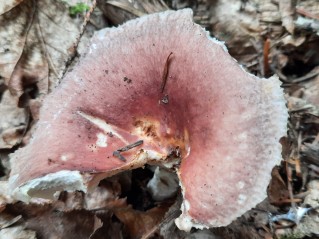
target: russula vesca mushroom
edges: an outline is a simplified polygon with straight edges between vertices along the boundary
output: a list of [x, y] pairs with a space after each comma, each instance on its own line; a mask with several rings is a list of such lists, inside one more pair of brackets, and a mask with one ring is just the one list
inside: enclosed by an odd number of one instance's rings
[[[271, 168], [281, 161], [281, 151], [280, 138], [286, 134], [287, 111], [279, 80], [275, 77], [268, 79], [260, 79], [246, 72], [231, 58], [223, 44], [209, 37], [207, 32], [192, 21], [192, 10], [180, 10], [154, 14], [130, 21], [117, 28], [104, 29], [96, 33], [86, 54], [74, 69], [66, 75], [59, 87], [46, 98], [40, 112], [40, 119], [32, 139], [27, 146], [16, 151], [11, 157], [12, 169], [10, 180], [11, 189], [16, 197], [26, 201], [31, 197], [51, 197], [58, 190], [80, 190], [85, 191], [101, 179], [125, 170], [142, 166], [146, 163], [170, 163], [168, 155], [180, 156], [181, 162], [178, 172], [184, 198], [181, 216], [175, 221], [180, 229], [188, 230], [193, 226], [200, 228], [226, 225], [265, 198], [266, 187], [270, 179]], [[131, 144], [131, 149], [120, 149]]]

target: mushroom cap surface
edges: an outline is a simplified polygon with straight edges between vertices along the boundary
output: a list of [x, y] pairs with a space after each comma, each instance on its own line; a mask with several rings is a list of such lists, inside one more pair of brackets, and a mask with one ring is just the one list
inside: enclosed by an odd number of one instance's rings
[[[29, 196], [42, 197], [51, 197], [58, 190], [86, 190], [103, 178], [123, 171], [142, 166], [146, 163], [169, 163], [167, 156], [178, 151], [182, 159], [178, 173], [184, 198], [181, 216], [175, 221], [180, 229], [189, 230], [193, 226], [198, 228], [220, 226], [225, 226], [264, 199], [266, 188], [269, 182], [271, 169], [281, 161], [281, 151], [280, 138], [286, 134], [287, 111], [279, 80], [275, 77], [268, 79], [260, 79], [244, 71], [228, 53], [224, 45], [216, 40], [211, 38], [205, 30], [193, 22], [191, 9], [153, 14], [130, 21], [116, 28], [109, 28], [97, 32], [93, 38], [87, 52], [71, 72], [67, 73], [62, 82], [45, 100], [41, 109], [39, 121], [32, 139], [28, 145], [18, 150], [11, 156], [12, 168], [10, 179], [11, 189], [21, 200], [28, 200]], [[120, 148], [143, 139], [143, 144], [120, 154], [126, 159], [124, 161], [112, 154]], [[162, 93], [163, 77], [165, 65], [167, 65], [166, 83]]]

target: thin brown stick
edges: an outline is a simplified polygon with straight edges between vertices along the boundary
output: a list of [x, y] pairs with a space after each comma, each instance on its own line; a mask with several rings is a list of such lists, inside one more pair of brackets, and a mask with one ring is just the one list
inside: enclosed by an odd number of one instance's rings
[[310, 73], [304, 76], [297, 78], [296, 78], [290, 81], [293, 83], [299, 83], [304, 81], [309, 80], [315, 77], [319, 74], [318, 72], [314, 72]]
[[113, 156], [117, 157], [121, 160], [125, 162], [126, 162], [126, 158], [122, 155], [121, 156], [121, 152], [124, 152], [129, 150], [142, 144], [143, 144], [143, 140], [140, 140], [136, 142], [128, 145], [124, 147], [120, 148], [117, 150], [113, 152]]
[[307, 10], [305, 10], [301, 8], [296, 8], [296, 12], [306, 17], [314, 19], [319, 20], [319, 16], [306, 11]]
[[263, 64], [264, 74], [266, 77], [269, 73], [269, 55], [270, 45], [270, 41], [268, 37], [264, 43], [263, 52]]
[[293, 190], [292, 185], [292, 170], [288, 163], [286, 161], [286, 169], [287, 177], [287, 181], [289, 196], [291, 201], [291, 205], [294, 210], [296, 210], [296, 204], [294, 200]]
[[143, 140], [140, 140], [136, 142], [128, 145], [117, 150], [119, 152], [124, 152], [129, 150], [142, 144], [143, 144]]
[[302, 178], [301, 168], [300, 161], [300, 155], [302, 140], [302, 133], [303, 132], [299, 131], [297, 142], [298, 143], [297, 150], [298, 150], [297, 152], [297, 156], [298, 157], [294, 158], [295, 163], [295, 167], [296, 173], [298, 177]]
[[126, 158], [125, 157], [121, 155], [119, 151], [114, 151], [113, 154], [113, 156], [118, 158], [123, 161], [126, 162]]
[[288, 198], [279, 200], [273, 201], [271, 201], [271, 204], [278, 205], [282, 205], [294, 203], [299, 203], [303, 201], [303, 199], [297, 198], [292, 199]]
[[161, 92], [162, 93], [163, 93], [166, 85], [168, 73], [169, 66], [169, 62], [170, 58], [173, 53], [172, 51], [168, 56], [166, 60], [162, 76]]

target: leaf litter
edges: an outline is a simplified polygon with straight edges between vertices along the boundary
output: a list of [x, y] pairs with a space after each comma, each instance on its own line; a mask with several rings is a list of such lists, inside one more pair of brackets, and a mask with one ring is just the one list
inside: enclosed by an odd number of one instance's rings
[[[227, 227], [202, 231], [207, 236], [229, 238], [282, 238], [286, 235], [302, 238], [319, 236], [318, 208], [319, 142], [319, 109], [318, 88], [319, 40], [317, 33], [319, 10], [315, 1], [300, 1], [297, 6], [294, 1], [250, 1], [216, 1], [215, 5], [207, 1], [195, 1], [179, 0], [154, 2], [139, 0], [135, 5], [128, 1], [122, 0], [119, 5], [112, 1], [99, 2], [98, 6], [110, 21], [117, 24], [138, 16], [175, 7], [191, 7], [195, 12], [195, 19], [210, 30], [212, 35], [224, 40], [230, 52], [249, 72], [259, 75], [272, 74], [276, 73], [282, 80], [290, 112], [289, 133], [284, 145], [285, 159], [281, 167], [273, 169], [273, 177], [268, 190], [268, 199], [251, 210]], [[0, 150], [15, 149], [19, 144], [28, 143], [22, 139], [27, 136], [38, 117], [38, 110], [44, 97], [57, 86], [67, 66], [86, 41], [85, 37], [79, 42], [79, 38], [84, 21], [80, 12], [70, 17], [69, 7], [66, 3], [47, 1], [8, 1], [0, 9], [0, 86], [1, 91], [0, 114]], [[149, 237], [177, 238], [181, 235], [171, 221], [164, 221], [165, 215], [169, 208], [167, 204], [154, 201], [147, 191], [147, 184], [155, 173], [147, 168], [138, 171], [143, 177], [127, 173], [103, 181], [96, 191], [86, 195], [79, 193], [62, 193], [56, 203], [41, 202], [37, 201], [29, 205], [14, 201], [6, 194], [5, 180], [1, 189], [1, 216], [8, 215], [7, 227], [1, 229], [1, 235], [16, 237], [23, 235], [27, 238], [58, 236], [73, 238], [72, 232], [77, 234], [77, 238], [99, 238], [102, 232], [115, 237], [139, 238], [149, 233], [155, 226], [157, 232]], [[135, 187], [144, 187], [143, 199], [136, 201], [124, 200]], [[103, 15], [95, 9], [86, 29], [95, 29]], [[146, 228], [142, 228], [135, 220], [136, 218], [145, 223]], [[182, 233], [185, 238], [196, 235], [196, 230], [188, 234]], [[88, 1], [83, 3], [91, 6], [95, 4]], [[65, 227], [54, 228], [62, 223]], [[44, 231], [49, 226], [47, 221], [51, 222], [49, 230]], [[266, 41], [270, 47], [264, 48]], [[142, 201], [147, 198], [153, 202]], [[3, 174], [3, 180], [8, 176]], [[83, 226], [79, 232], [79, 225]], [[79, 43], [79, 48], [74, 48]], [[175, 210], [179, 209], [179, 203]]]

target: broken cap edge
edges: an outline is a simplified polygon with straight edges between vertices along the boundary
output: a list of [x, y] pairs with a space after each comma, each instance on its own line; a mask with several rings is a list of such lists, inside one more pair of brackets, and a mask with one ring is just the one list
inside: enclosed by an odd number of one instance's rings
[[[251, 196], [254, 202], [249, 205], [245, 205], [232, 215], [228, 215], [226, 224], [212, 218], [208, 223], [201, 223], [190, 215], [189, 213], [191, 205], [185, 196], [186, 190], [187, 190], [183, 184], [180, 171], [177, 172], [183, 197], [181, 208], [182, 213], [175, 221], [176, 226], [181, 230], [190, 231], [192, 227], [199, 229], [226, 226], [262, 201], [267, 197], [266, 190], [271, 178], [271, 171], [273, 167], [279, 164], [282, 160], [282, 146], [280, 142], [280, 138], [287, 136], [287, 122], [289, 116], [283, 89], [280, 87], [282, 83], [276, 75], [275, 75], [267, 79], [254, 76], [254, 78], [261, 81], [261, 88], [263, 93], [262, 98], [263, 102], [268, 102], [262, 105], [263, 119], [263, 132], [265, 132], [265, 137], [272, 136], [265, 147], [265, 151], [271, 148], [271, 152], [268, 157], [270, 159], [268, 163], [266, 161], [260, 176], [264, 179], [256, 182], [255, 188], [262, 188], [263, 191]], [[247, 74], [253, 75], [245, 71], [243, 67], [240, 68]]]
[[[137, 24], [143, 26], [144, 21], [148, 21], [149, 17], [149, 15], [156, 15], [164, 19], [168, 17], [172, 17], [171, 14], [174, 13], [174, 16], [179, 18], [183, 17], [194, 24], [198, 25], [206, 35], [207, 38], [222, 48], [225, 52], [229, 54], [228, 49], [226, 46], [224, 41], [219, 40], [216, 38], [211, 36], [210, 32], [193, 21], [193, 10], [189, 8], [184, 8], [186, 9], [174, 10], [169, 10], [145, 15], [135, 19], [130, 20], [116, 27], [111, 27], [105, 28], [95, 32], [91, 40], [91, 45], [89, 46], [88, 47], [87, 51], [89, 54], [96, 50], [95, 46], [97, 45], [95, 43], [99, 41], [103, 41], [107, 35], [112, 33], [113, 32], [118, 32], [120, 28], [123, 32], [123, 26], [130, 27]], [[234, 58], [232, 59], [237, 62]], [[121, 33], [117, 33], [115, 34], [119, 34]]]
[[[17, 174], [10, 176], [9, 181], [9, 193], [15, 200], [19, 200], [28, 203], [33, 198], [43, 198], [51, 200], [55, 200], [55, 195], [63, 191], [71, 192], [78, 191], [89, 192], [97, 186], [101, 180], [112, 176], [124, 171], [142, 167], [147, 163], [156, 165], [160, 163], [161, 158], [164, 156], [152, 150], [144, 150], [137, 155], [136, 159], [125, 165], [116, 169], [106, 172], [81, 172], [77, 170], [63, 170], [52, 173], [36, 178], [32, 179], [21, 185], [17, 184], [16, 180], [18, 179], [19, 175]], [[163, 166], [167, 166], [165, 162]]]
[[179, 179], [179, 184], [181, 188], [182, 198], [183, 198], [182, 202], [181, 207], [182, 214], [179, 217], [175, 219], [175, 223], [177, 227], [181, 230], [188, 232], [190, 232], [191, 228], [194, 227], [198, 229], [209, 229], [209, 226], [199, 223], [198, 223], [190, 216], [188, 212], [190, 209], [190, 205], [189, 201], [185, 198], [185, 194], [186, 190], [181, 180], [180, 172], [181, 171], [177, 170], [177, 175]]
[[11, 176], [9, 180], [9, 189], [10, 193], [14, 199], [22, 201], [27, 203], [30, 202], [31, 198], [43, 198], [53, 200], [54, 196], [57, 192], [66, 191], [71, 192], [79, 190], [80, 191], [87, 192], [88, 187], [88, 183], [92, 178], [78, 171], [62, 170], [57, 172], [48, 174], [42, 177], [33, 179], [18, 187], [15, 187], [15, 181], [18, 177], [18, 174]]

